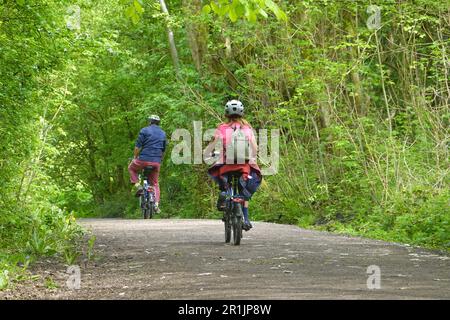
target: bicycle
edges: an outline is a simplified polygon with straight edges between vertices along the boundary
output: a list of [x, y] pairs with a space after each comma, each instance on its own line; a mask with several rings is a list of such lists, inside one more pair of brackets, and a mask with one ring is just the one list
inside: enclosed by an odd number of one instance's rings
[[141, 208], [144, 219], [151, 219], [157, 210], [156, 205], [156, 198], [155, 187], [150, 183], [148, 178], [150, 173], [155, 168], [152, 166], [146, 166], [142, 171], [139, 177], [142, 187], [142, 193], [139, 198]]
[[242, 207], [244, 202], [244, 198], [239, 194], [239, 179], [242, 173], [236, 172], [232, 172], [227, 175], [228, 186], [227, 184], [225, 203], [224, 217], [223, 218], [225, 229], [225, 243], [230, 243], [231, 239], [233, 245], [240, 245], [242, 237], [244, 220], [243, 219], [243, 214]]

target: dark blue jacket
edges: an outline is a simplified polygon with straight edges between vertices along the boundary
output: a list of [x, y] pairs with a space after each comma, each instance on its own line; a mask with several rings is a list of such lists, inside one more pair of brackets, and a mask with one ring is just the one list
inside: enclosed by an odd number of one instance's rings
[[135, 146], [141, 149], [140, 154], [138, 159], [142, 161], [155, 162], [161, 163], [162, 155], [166, 148], [166, 135], [164, 131], [157, 125], [154, 124], [147, 127], [143, 128], [140, 132]]

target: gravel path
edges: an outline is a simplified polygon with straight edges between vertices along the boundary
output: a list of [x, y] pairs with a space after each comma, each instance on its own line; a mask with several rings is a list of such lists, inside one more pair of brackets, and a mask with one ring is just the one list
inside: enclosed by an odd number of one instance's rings
[[[256, 222], [252, 231], [244, 233], [241, 246], [226, 245], [223, 240], [223, 222], [211, 220], [130, 220], [108, 219], [84, 219], [79, 222], [96, 235], [95, 258], [81, 266], [81, 290], [69, 290], [66, 285], [66, 266], [45, 261], [33, 267], [32, 272], [50, 278], [59, 288], [49, 289], [38, 281], [18, 285], [15, 290], [0, 292], [0, 299], [32, 298], [57, 299], [361, 299], [450, 299], [450, 255], [402, 245], [301, 229], [293, 226]], [[379, 266], [381, 274], [381, 288], [369, 290], [367, 286], [367, 268], [372, 265]]]

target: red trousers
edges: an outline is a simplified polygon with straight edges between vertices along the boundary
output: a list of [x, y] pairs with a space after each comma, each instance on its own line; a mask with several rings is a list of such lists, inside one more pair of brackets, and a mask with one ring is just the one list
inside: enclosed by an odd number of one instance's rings
[[154, 162], [150, 162], [142, 161], [135, 158], [130, 164], [128, 168], [130, 175], [130, 182], [134, 184], [140, 181], [138, 176], [141, 171], [147, 166], [152, 166], [155, 168], [151, 172], [148, 178], [149, 182], [155, 187], [155, 191], [156, 201], [159, 202], [160, 200], [160, 190], [158, 181], [160, 169], [160, 163]]

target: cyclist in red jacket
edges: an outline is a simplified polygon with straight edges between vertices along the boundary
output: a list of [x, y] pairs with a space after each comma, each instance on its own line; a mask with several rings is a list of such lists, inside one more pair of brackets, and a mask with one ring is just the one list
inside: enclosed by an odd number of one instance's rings
[[[224, 206], [226, 183], [226, 173], [238, 171], [242, 173], [240, 180], [242, 195], [245, 200], [243, 208], [244, 220], [244, 224], [243, 229], [247, 231], [253, 227], [249, 219], [248, 208], [250, 198], [259, 186], [262, 180], [261, 170], [256, 162], [257, 148], [256, 140], [251, 125], [243, 118], [244, 114], [244, 106], [239, 100], [232, 100], [227, 102], [225, 109], [226, 122], [219, 125], [216, 130], [214, 142], [205, 150], [205, 154], [211, 153], [212, 149], [218, 144], [222, 146], [217, 161], [207, 172], [213, 180], [217, 182], [221, 191], [219, 197], [217, 206], [219, 210], [224, 211]], [[242, 138], [247, 141], [249, 151], [242, 147], [242, 152], [248, 154], [240, 156], [239, 151], [230, 149], [235, 149], [236, 139], [238, 139], [237, 131]]]

